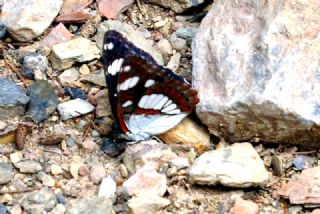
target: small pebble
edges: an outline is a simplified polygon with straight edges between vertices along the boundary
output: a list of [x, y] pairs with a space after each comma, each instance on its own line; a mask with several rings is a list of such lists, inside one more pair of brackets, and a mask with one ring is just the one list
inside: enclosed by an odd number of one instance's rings
[[171, 28], [172, 26], [172, 30], [176, 31], [178, 29], [184, 26], [185, 25], [181, 22], [173, 22]]
[[89, 67], [85, 64], [83, 64], [79, 69], [79, 73], [83, 75], [86, 75], [90, 73], [90, 71]]
[[113, 177], [110, 176], [103, 178], [99, 188], [98, 196], [104, 196], [110, 198], [111, 198], [115, 197], [116, 191], [116, 182], [111, 178]]
[[102, 166], [92, 166], [90, 172], [90, 177], [91, 181], [95, 184], [99, 184], [106, 175], [106, 171], [104, 167]]
[[311, 157], [303, 155], [298, 155], [298, 156], [294, 158], [293, 163], [293, 164], [297, 169], [301, 170], [312, 167], [312, 166], [315, 161], [315, 159]]
[[35, 173], [41, 170], [42, 168], [42, 167], [38, 162], [31, 160], [25, 160], [15, 163], [14, 164], [15, 167], [18, 168], [21, 173]]
[[86, 100], [87, 98], [85, 92], [78, 88], [66, 87], [64, 89], [64, 93], [65, 95], [71, 97], [69, 98], [75, 99], [79, 98], [83, 100]]
[[78, 172], [80, 176], [84, 176], [88, 175], [89, 171], [88, 167], [83, 165], [84, 166], [80, 166], [79, 168], [79, 172]]
[[81, 144], [82, 148], [83, 148], [88, 152], [92, 152], [97, 149], [97, 145], [91, 137], [89, 137], [85, 139]]
[[22, 152], [18, 151], [18, 152], [11, 153], [10, 155], [10, 159], [12, 163], [16, 163], [22, 160], [23, 156], [22, 158]]
[[7, 30], [6, 26], [2, 23], [0, 21], [0, 39], [2, 39], [6, 34]]
[[179, 38], [174, 38], [174, 37], [170, 39], [171, 44], [174, 49], [180, 51], [185, 50], [187, 47], [187, 41], [185, 39]]
[[114, 142], [113, 139], [109, 138], [102, 138], [102, 146], [101, 148], [105, 153], [106, 154], [110, 156], [115, 157], [122, 153], [125, 150], [127, 143], [128, 142], [124, 141]]
[[0, 214], [6, 214], [7, 213], [7, 209], [5, 205], [1, 204], [0, 205]]
[[79, 171], [79, 169], [82, 164], [77, 162], [73, 162], [70, 164], [70, 168], [69, 170], [71, 174], [73, 177], [73, 178], [78, 179]]
[[12, 205], [13, 203], [13, 196], [10, 194], [4, 194], [1, 198], [0, 196], [0, 201], [1, 199], [0, 203], [3, 203], [8, 205]]
[[87, 127], [88, 126], [88, 122], [84, 120], [80, 120], [77, 125], [77, 129], [81, 131], [84, 131]]
[[29, 79], [35, 79], [35, 73], [38, 72], [45, 74], [44, 73], [48, 68], [48, 61], [46, 57], [38, 53], [30, 53], [25, 56], [23, 60], [22, 72], [23, 73], [21, 74]]
[[50, 168], [51, 170], [51, 174], [54, 175], [58, 175], [63, 173], [63, 172], [62, 168], [58, 165], [54, 164], [52, 164]]
[[147, 39], [151, 37], [152, 36], [150, 32], [146, 29], [143, 27], [138, 27], [137, 30], [137, 32], [145, 38]]
[[58, 203], [62, 204], [66, 204], [66, 200], [64, 196], [62, 196], [64, 195], [60, 193], [56, 195], [56, 200], [57, 198]]
[[189, 42], [191, 42], [197, 31], [197, 29], [192, 27], [182, 27], [180, 28], [176, 31], [176, 34], [179, 39], [180, 38], [187, 40]]
[[128, 176], [128, 172], [126, 166], [124, 164], [120, 164], [119, 169], [120, 173], [123, 178], [127, 178]]
[[173, 51], [172, 48], [171, 44], [170, 43], [167, 39], [161, 39], [157, 44], [157, 46], [161, 54], [165, 56], [171, 55]]
[[71, 137], [67, 137], [66, 142], [67, 146], [71, 147], [75, 145], [76, 144], [75, 140]]
[[99, 132], [95, 131], [97, 130], [92, 130], [91, 136], [94, 138], [96, 138], [100, 136]]

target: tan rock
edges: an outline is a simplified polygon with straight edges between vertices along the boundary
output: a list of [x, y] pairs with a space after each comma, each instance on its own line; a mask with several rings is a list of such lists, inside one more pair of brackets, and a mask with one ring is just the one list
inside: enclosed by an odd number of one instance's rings
[[183, 144], [193, 148], [197, 151], [198, 154], [202, 153], [206, 150], [207, 150], [211, 147], [209, 134], [201, 127], [195, 123], [195, 122], [188, 118], [185, 118], [175, 127], [164, 133], [160, 135], [159, 136], [162, 140], [168, 144]]
[[222, 184], [224, 186], [245, 188], [253, 186], [264, 186], [268, 182], [269, 176], [262, 160], [254, 149], [250, 143], [236, 143], [231, 146], [211, 151], [207, 151], [198, 157], [189, 169], [188, 174], [189, 182], [193, 184], [212, 185]]
[[52, 48], [52, 53], [50, 56], [50, 60], [52, 64], [52, 66], [56, 69], [61, 70], [69, 68], [76, 62], [83, 62], [88, 61], [99, 58], [100, 56], [100, 52], [96, 45], [88, 39], [80, 37], [67, 42], [62, 43], [54, 45]]
[[170, 200], [167, 199], [156, 195], [150, 194], [144, 194], [137, 197], [135, 197], [131, 198], [128, 202], [129, 213], [133, 214], [148, 213], [161, 213], [162, 210], [166, 207], [170, 205]]

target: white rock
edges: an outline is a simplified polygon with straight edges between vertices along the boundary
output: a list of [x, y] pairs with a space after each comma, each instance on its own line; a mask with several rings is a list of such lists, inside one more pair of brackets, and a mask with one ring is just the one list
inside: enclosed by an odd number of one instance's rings
[[50, 168], [51, 174], [54, 175], [58, 175], [63, 173], [63, 172], [62, 168], [58, 165], [56, 164], [52, 164]]
[[56, 181], [51, 175], [45, 174], [44, 174], [41, 179], [42, 182], [44, 186], [53, 187], [55, 186]]
[[69, 172], [70, 170], [70, 172], [73, 177], [73, 178], [78, 179], [79, 175], [79, 169], [81, 165], [82, 167], [82, 163], [77, 161], [73, 161], [72, 163], [71, 161]]
[[240, 187], [261, 186], [266, 184], [268, 180], [268, 173], [264, 166], [263, 162], [256, 151], [254, 149], [250, 143], [235, 143], [230, 147], [209, 151], [204, 153], [196, 159], [194, 163], [189, 169], [189, 180], [191, 183], [208, 185], [215, 185], [219, 183], [225, 186], [236, 187]]
[[116, 182], [111, 178], [113, 177], [109, 176], [104, 178], [103, 179], [100, 185], [99, 189], [98, 196], [104, 196], [109, 198], [113, 200], [114, 202], [116, 195]]
[[37, 0], [6, 0], [2, 8], [1, 20], [6, 26], [11, 36], [15, 39], [19, 41], [29, 41], [41, 35], [50, 25], [54, 19], [57, 15], [62, 5], [63, 0], [51, 0], [47, 1]]
[[10, 159], [12, 163], [16, 163], [22, 160], [23, 157], [22, 152], [18, 151], [10, 154]]
[[52, 52], [50, 56], [50, 60], [52, 64], [52, 66], [56, 69], [61, 70], [69, 68], [76, 62], [84, 62], [100, 58], [100, 51], [95, 44], [88, 39], [80, 37], [67, 42], [57, 44], [52, 47]]
[[94, 110], [94, 106], [89, 103], [88, 102], [78, 98], [79, 99], [72, 100], [62, 103], [57, 106], [57, 108], [63, 120], [65, 120], [76, 117], [82, 115], [86, 114], [93, 111]]
[[169, 163], [173, 166], [175, 166], [178, 170], [189, 167], [190, 166], [189, 161], [187, 158], [183, 157], [177, 157], [179, 158], [175, 158], [171, 160], [169, 160]]
[[78, 71], [73, 67], [71, 68], [66, 70], [62, 73], [60, 74], [58, 78], [62, 85], [63, 85], [74, 82], [78, 79], [80, 75]]

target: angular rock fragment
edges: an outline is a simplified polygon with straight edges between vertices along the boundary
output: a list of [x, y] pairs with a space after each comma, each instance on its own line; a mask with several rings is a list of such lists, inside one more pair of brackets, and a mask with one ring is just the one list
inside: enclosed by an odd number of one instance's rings
[[198, 157], [189, 169], [189, 181], [194, 184], [213, 185], [220, 184], [231, 187], [242, 187], [242, 188], [254, 186], [262, 186], [266, 184], [268, 180], [268, 173], [264, 166], [263, 162], [250, 143], [237, 143], [229, 147], [206, 152]]

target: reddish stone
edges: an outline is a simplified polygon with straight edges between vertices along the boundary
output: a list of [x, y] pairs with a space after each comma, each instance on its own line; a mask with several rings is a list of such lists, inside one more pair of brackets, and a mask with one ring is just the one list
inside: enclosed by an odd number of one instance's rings
[[320, 209], [316, 209], [314, 210], [313, 210], [311, 214], [320, 214]]
[[49, 47], [51, 47], [56, 44], [69, 41], [71, 40], [72, 35], [65, 26], [61, 23], [60, 23], [50, 31], [50, 33], [46, 35], [44, 39], [42, 40], [43, 44]]
[[288, 182], [285, 186], [278, 190], [278, 194], [286, 198], [289, 198], [291, 204], [315, 204], [319, 205], [320, 203], [320, 193], [319, 189], [320, 183], [320, 167], [313, 167], [315, 168], [311, 168], [303, 170], [302, 172], [296, 180], [292, 180]]
[[127, 9], [133, 2], [133, 0], [101, 0], [98, 4], [99, 13], [103, 16], [110, 19], [116, 19], [119, 14]]
[[87, 152], [91, 152], [95, 150], [97, 148], [97, 144], [95, 143], [91, 137], [89, 137], [85, 139], [81, 144], [82, 148], [84, 148]]
[[93, 166], [90, 171], [90, 180], [95, 184], [99, 184], [102, 180], [105, 176], [106, 178], [106, 171], [104, 167], [102, 166]]
[[89, 13], [85, 11], [77, 11], [75, 12], [70, 13], [66, 14], [63, 14], [58, 16], [55, 21], [57, 22], [68, 23], [73, 23], [75, 22], [80, 23], [85, 22], [91, 18], [89, 17], [91, 17]]
[[248, 200], [244, 200], [241, 198], [237, 198], [234, 205], [230, 210], [231, 214], [257, 214], [259, 211], [258, 205], [252, 201]]
[[79, 170], [78, 172], [80, 176], [86, 176], [89, 172], [89, 170], [87, 166], [81, 166], [80, 165]]
[[81, 11], [82, 10], [88, 6], [94, 1], [90, 0], [64, 0], [62, 7], [60, 10], [60, 14], [65, 14], [72, 13], [77, 11]]

